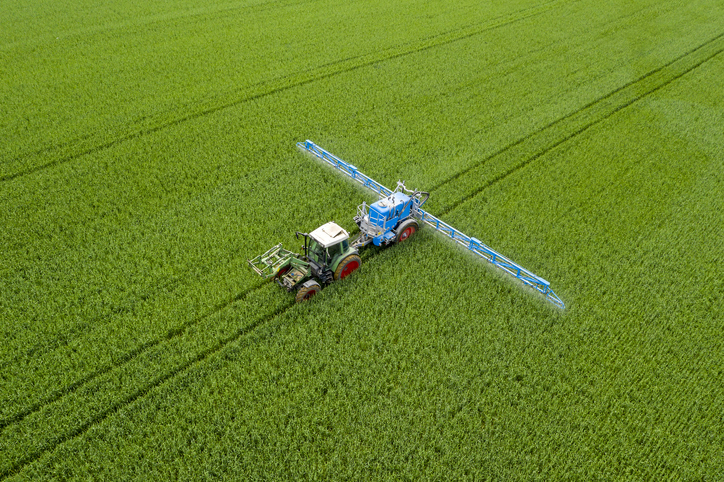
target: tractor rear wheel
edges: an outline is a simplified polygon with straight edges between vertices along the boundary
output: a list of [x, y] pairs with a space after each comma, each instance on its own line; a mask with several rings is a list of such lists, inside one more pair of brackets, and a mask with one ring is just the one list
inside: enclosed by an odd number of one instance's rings
[[345, 278], [354, 271], [358, 269], [361, 264], [361, 260], [359, 256], [355, 254], [351, 254], [342, 260], [335, 271], [334, 276], [335, 281], [341, 280]]
[[321, 290], [321, 286], [315, 281], [311, 281], [306, 283], [298, 290], [295, 298], [296, 302], [302, 302], [308, 300], [315, 295]]
[[416, 232], [418, 228], [418, 225], [416, 221], [411, 219], [409, 219], [402, 223], [398, 229], [396, 238], [394, 243], [400, 243], [406, 240]]

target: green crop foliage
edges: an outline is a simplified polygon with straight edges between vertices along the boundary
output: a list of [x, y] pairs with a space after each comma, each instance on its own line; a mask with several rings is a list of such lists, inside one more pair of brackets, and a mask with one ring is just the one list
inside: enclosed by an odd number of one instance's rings
[[[724, 5], [715, 1], [569, 2], [446, 2], [218, 1], [197, 5], [185, 0], [140, 5], [119, 0], [109, 3], [6, 2], [0, 14], [0, 207], [0, 366], [0, 480], [68, 479], [362, 479], [538, 479], [708, 480], [724, 473], [722, 380], [724, 153]], [[431, 191], [428, 210], [550, 281], [568, 308], [559, 311], [534, 292], [426, 228], [403, 246], [362, 251], [362, 269], [305, 304], [253, 274], [245, 262], [278, 242], [297, 250], [294, 234], [334, 220], [352, 232], [356, 204], [376, 199], [294, 147], [309, 138], [389, 187], [402, 178], [408, 186]]]

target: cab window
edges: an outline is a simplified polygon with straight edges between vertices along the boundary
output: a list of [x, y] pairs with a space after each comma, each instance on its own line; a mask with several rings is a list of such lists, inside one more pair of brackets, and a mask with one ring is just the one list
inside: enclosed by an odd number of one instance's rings
[[335, 258], [335, 257], [340, 255], [342, 251], [341, 249], [342, 247], [342, 243], [338, 243], [338, 244], [328, 247], [329, 258], [330, 260]]
[[319, 263], [323, 263], [324, 259], [323, 249], [316, 241], [312, 241], [309, 247], [309, 254], [310, 258]]

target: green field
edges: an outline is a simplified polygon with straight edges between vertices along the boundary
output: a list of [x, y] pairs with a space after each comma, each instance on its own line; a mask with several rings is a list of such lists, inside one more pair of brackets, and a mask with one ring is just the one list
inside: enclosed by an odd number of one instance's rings
[[[401, 479], [410, 480], [718, 480], [724, 470], [724, 2], [708, 0], [444, 2], [440, 1], [227, 0], [147, 2], [51, 2], [8, 0], [0, 10], [0, 336], [0, 479], [197, 480]], [[356, 205], [377, 198], [298, 150], [294, 143], [310, 139], [391, 188], [399, 179], [432, 195], [424, 208], [548, 280], [566, 304], [565, 311], [427, 228], [404, 245], [363, 251], [361, 270], [305, 303], [255, 275], [245, 262], [279, 242], [296, 250], [295, 230], [308, 232], [332, 219], [353, 233]]]

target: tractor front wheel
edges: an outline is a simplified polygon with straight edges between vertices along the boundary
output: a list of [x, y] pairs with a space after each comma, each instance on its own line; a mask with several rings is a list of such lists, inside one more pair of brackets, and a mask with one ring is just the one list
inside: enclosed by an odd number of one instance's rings
[[352, 254], [342, 260], [335, 271], [334, 276], [335, 281], [341, 280], [345, 278], [354, 271], [360, 267], [361, 261], [360, 256]]
[[394, 243], [400, 243], [406, 240], [416, 232], [418, 228], [417, 222], [411, 219], [409, 219], [402, 223], [398, 229], [396, 238]]
[[295, 298], [296, 302], [301, 302], [306, 301], [318, 293], [321, 289], [320, 284], [312, 280], [307, 282], [298, 290]]

